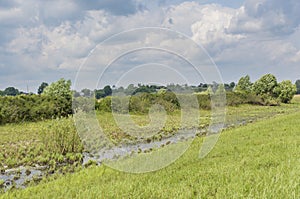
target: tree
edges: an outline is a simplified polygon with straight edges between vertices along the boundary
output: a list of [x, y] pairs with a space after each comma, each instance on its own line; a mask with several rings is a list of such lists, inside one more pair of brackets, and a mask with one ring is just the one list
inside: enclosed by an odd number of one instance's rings
[[72, 91], [74, 97], [77, 98], [75, 97], [80, 97], [81, 96], [80, 93], [75, 90]]
[[253, 90], [255, 94], [263, 96], [263, 95], [267, 95], [273, 97], [277, 97], [274, 91], [277, 85], [277, 80], [275, 76], [271, 74], [267, 74], [263, 76], [253, 84]]
[[84, 88], [86, 89], [82, 89], [81, 92], [82, 94], [83, 92], [83, 96], [86, 97], [90, 97], [94, 94], [93, 93], [90, 89]]
[[236, 85], [235, 91], [242, 92], [249, 92], [247, 93], [251, 92], [252, 87], [252, 83], [251, 83], [249, 75], [244, 76], [246, 77], [241, 77], [239, 81], [238, 82], [237, 87]]
[[133, 92], [138, 88], [133, 85], [135, 84], [129, 84], [125, 90], [125, 94], [128, 95], [132, 95], [133, 93]]
[[7, 88], [3, 91], [4, 96], [5, 95], [10, 96], [14, 96], [19, 95], [19, 90], [13, 87], [9, 87]]
[[112, 95], [112, 90], [110, 86], [108, 85], [106, 86], [105, 86], [103, 90], [105, 94], [105, 96], [109, 96]]
[[97, 90], [93, 91], [95, 92], [95, 98], [97, 99], [104, 98], [105, 97], [105, 93], [104, 93], [103, 89], [99, 89], [101, 90]]
[[39, 95], [43, 93], [44, 89], [48, 86], [48, 83], [44, 82], [42, 82], [42, 83], [39, 87], [37, 92]]
[[297, 94], [300, 94], [300, 80], [297, 80], [295, 83], [297, 90]]
[[281, 102], [286, 103], [290, 103], [294, 95], [296, 94], [297, 90], [296, 85], [293, 85], [291, 81], [289, 80], [285, 81], [283, 81], [277, 85], [277, 86], [274, 90], [274, 91], [280, 100]]
[[[232, 87], [232, 91], [236, 85], [235, 82], [231, 82], [229, 85], [231, 89]], [[250, 82], [250, 79], [249, 80]]]
[[110, 86], [108, 85], [106, 86], [102, 89], [98, 90], [94, 90], [95, 94], [95, 98], [97, 99], [104, 98], [108, 96], [111, 96], [112, 94], [112, 90]]
[[4, 96], [4, 93], [1, 89], [0, 92], [0, 96]]
[[43, 95], [55, 97], [63, 97], [67, 99], [71, 99], [72, 97], [71, 85], [71, 81], [70, 80], [66, 80], [62, 78], [61, 79], [56, 82], [55, 82], [51, 84], [47, 87], [44, 90]]

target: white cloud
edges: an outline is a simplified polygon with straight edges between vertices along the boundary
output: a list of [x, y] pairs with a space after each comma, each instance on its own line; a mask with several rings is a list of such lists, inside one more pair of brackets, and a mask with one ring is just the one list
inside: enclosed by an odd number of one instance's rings
[[297, 0], [288, 0], [284, 1], [280, 0], [247, 0], [244, 5], [238, 11], [233, 19], [232, 25], [230, 28], [232, 32], [240, 32], [258, 34], [265, 34], [276, 35], [289, 34], [293, 32], [299, 26], [300, 22], [300, 16], [299, 12], [300, 8], [300, 2]]
[[[202, 44], [216, 62], [220, 64], [220, 69], [227, 70], [223, 65], [235, 65], [243, 68], [244, 72], [251, 69], [247, 66], [256, 64], [262, 67], [266, 65], [272, 65], [280, 70], [287, 70], [283, 67], [299, 64], [300, 60], [299, 26], [300, 22], [300, 0], [247, 0], [242, 7], [235, 9], [215, 4], [202, 5], [196, 2], [185, 2], [175, 5], [163, 4], [167, 7], [160, 7], [154, 6], [155, 9], [137, 9], [136, 5], [143, 4], [142, 0], [131, 1], [131, 6], [123, 10], [108, 1], [100, 5], [95, 3], [87, 6], [87, 3], [61, 0], [57, 1], [36, 1], [30, 0], [25, 2], [18, 0], [12, 3], [5, 9], [0, 9], [0, 20], [1, 32], [0, 45], [1, 57], [4, 65], [42, 72], [53, 70], [53, 74], [61, 74], [61, 71], [67, 70], [75, 73], [80, 64], [93, 47], [105, 39], [119, 32], [134, 28], [151, 27], [164, 27], [181, 32], [191, 37], [195, 42]], [[122, 38], [111, 45], [110, 51], [104, 52], [107, 59], [114, 58], [114, 49], [147, 44], [161, 41], [160, 35], [151, 34], [144, 40], [139, 40], [140, 35], [132, 35]], [[195, 56], [192, 49], [187, 50], [183, 41], [166, 38], [160, 46], [176, 46], [184, 53], [190, 53]], [[96, 60], [101, 63], [107, 60]]]
[[221, 50], [224, 45], [226, 46], [237, 42], [245, 36], [238, 34], [232, 34], [227, 31], [231, 23], [234, 13], [234, 9], [222, 8], [223, 7], [212, 5], [214, 6], [205, 6], [202, 10], [202, 19], [192, 24], [191, 27], [193, 35], [192, 39], [206, 47], [211, 48], [209, 47], [217, 48], [217, 50]]

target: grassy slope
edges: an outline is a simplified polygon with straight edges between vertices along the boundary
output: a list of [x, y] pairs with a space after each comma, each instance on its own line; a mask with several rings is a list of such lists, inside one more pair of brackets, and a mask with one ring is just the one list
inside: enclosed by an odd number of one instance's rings
[[[24, 166], [28, 166], [38, 164], [49, 164], [50, 160], [58, 161], [60, 154], [55, 154], [60, 149], [55, 146], [55, 138], [62, 139], [55, 133], [60, 132], [57, 129], [64, 131], [68, 130], [67, 136], [70, 137], [75, 131], [71, 126], [72, 118], [68, 119], [61, 119], [57, 121], [49, 121], [32, 122], [17, 124], [11, 124], [0, 126], [0, 170], [6, 166], [10, 168], [14, 168], [21, 165]], [[275, 107], [244, 105], [236, 107], [227, 106], [227, 114], [226, 119], [228, 124], [234, 124], [238, 121], [245, 120], [245, 121], [273, 117], [276, 115], [280, 115], [292, 113], [300, 111], [300, 97], [295, 97], [295, 98], [292, 104], [283, 104], [280, 106]], [[97, 116], [100, 122], [101, 126], [110, 137], [115, 140], [120, 140], [124, 138], [124, 132], [116, 124], [114, 119], [111, 113], [107, 113], [97, 112]], [[167, 123], [163, 130], [166, 132], [171, 132], [179, 126], [181, 119], [179, 112], [175, 112], [168, 117]], [[208, 125], [210, 121], [210, 111], [202, 110], [200, 112], [200, 125]], [[148, 124], [149, 120], [148, 115], [132, 115], [133, 120], [140, 125]], [[189, 121], [192, 122], [184, 125], [190, 127], [195, 126], [194, 118], [192, 114]], [[58, 128], [52, 127], [54, 126], [52, 125], [60, 127]], [[67, 140], [65, 144], [70, 144]], [[48, 147], [45, 146], [46, 143]]]
[[144, 174], [128, 174], [116, 171], [105, 167], [91, 168], [72, 175], [71, 174], [51, 182], [28, 188], [24, 190], [7, 193], [1, 197], [9, 198], [105, 198], [225, 198], [300, 198], [300, 121], [299, 123], [300, 113], [285, 115], [237, 128], [225, 131], [221, 136], [219, 141], [211, 153], [205, 158], [201, 160], [197, 159], [202, 139], [197, 138], [190, 149], [178, 160], [170, 166], [156, 172]]

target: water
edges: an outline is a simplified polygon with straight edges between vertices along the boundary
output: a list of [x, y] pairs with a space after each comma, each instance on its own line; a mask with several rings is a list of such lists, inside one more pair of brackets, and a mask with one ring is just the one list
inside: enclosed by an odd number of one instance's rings
[[[95, 154], [93, 154], [86, 152], [83, 153], [83, 166], [91, 160], [96, 162], [99, 166], [103, 160], [107, 159], [112, 160], [116, 160], [121, 157], [127, 156], [134, 153], [145, 152], [150, 150], [159, 148], [165, 145], [172, 144], [187, 140], [194, 139], [197, 134], [204, 135], [207, 131], [207, 129], [202, 129], [201, 131], [193, 129], [188, 130], [179, 130], [175, 135], [163, 138], [161, 140], [157, 140], [149, 142], [145, 141], [142, 141], [138, 143], [125, 144], [118, 146], [105, 150], [100, 150]], [[2, 188], [6, 191], [12, 187], [21, 188], [26, 188], [27, 184], [31, 181], [39, 181], [48, 174], [48, 166], [41, 166], [37, 165], [34, 167], [20, 167], [12, 169], [7, 169], [0, 173], [0, 181], [5, 182], [0, 184], [0, 189]], [[241, 120], [230, 124], [225, 124], [224, 128], [232, 127], [238, 125], [243, 125], [248, 122], [245, 120]], [[210, 131], [213, 133], [221, 127], [216, 125], [210, 127]]]
[[196, 132], [196, 130], [179, 130], [175, 135], [158, 140], [149, 142], [143, 142], [132, 144], [124, 144], [120, 146], [116, 146], [110, 149], [106, 150], [100, 150], [96, 153], [94, 154], [88, 153], [84, 153], [83, 164], [87, 163], [90, 159], [98, 163], [98, 166], [102, 161], [106, 159], [112, 160], [129, 155], [134, 153], [143, 152], [157, 148], [159, 148], [163, 146], [181, 141], [187, 140], [195, 138]]
[[38, 165], [34, 167], [23, 167], [23, 166], [16, 168], [12, 169], [8, 169], [1, 173], [0, 175], [0, 179], [4, 182], [0, 187], [2, 187], [5, 191], [9, 189], [14, 186], [14, 187], [19, 188], [25, 188], [27, 183], [28, 183], [33, 180], [41, 180], [45, 173], [47, 167], [43, 166], [38, 166]]

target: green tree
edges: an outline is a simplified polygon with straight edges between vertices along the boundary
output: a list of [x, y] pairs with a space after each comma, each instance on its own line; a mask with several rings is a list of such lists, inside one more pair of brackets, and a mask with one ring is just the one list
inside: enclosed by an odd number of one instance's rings
[[44, 82], [42, 82], [42, 83], [39, 87], [37, 92], [39, 95], [43, 93], [44, 89], [48, 86], [48, 83]]
[[287, 81], [281, 81], [283, 82], [279, 83], [277, 87], [275, 87], [274, 91], [280, 100], [281, 102], [286, 103], [290, 103], [294, 95], [296, 94], [297, 90], [296, 85], [293, 85], [291, 81], [289, 80], [285, 80]]
[[72, 91], [74, 97], [80, 97], [81, 96], [80, 93], [75, 90]]
[[253, 84], [253, 90], [255, 94], [263, 96], [263, 95], [267, 95], [273, 97], [277, 97], [274, 91], [277, 85], [277, 80], [275, 76], [271, 74], [267, 74], [263, 76]]
[[[236, 85], [235, 82], [231, 82], [229, 85], [232, 90], [233, 90]], [[250, 82], [250, 79], [249, 80]]]
[[106, 86], [105, 86], [103, 90], [106, 97], [107, 96], [108, 96], [112, 95], [112, 90], [110, 86], [108, 85]]
[[300, 94], [300, 80], [297, 80], [295, 83], [297, 90], [297, 94]]
[[95, 92], [95, 98], [97, 99], [104, 98], [105, 97], [105, 93], [104, 93], [103, 89], [99, 89], [101, 90], [97, 90], [93, 91]]
[[19, 90], [13, 87], [9, 87], [7, 88], [3, 91], [4, 96], [5, 95], [10, 96], [14, 96], [19, 95], [20, 91], [19, 93]]
[[83, 96], [86, 97], [90, 97], [94, 94], [93, 93], [90, 89], [84, 88], [86, 89], [82, 89], [81, 92], [82, 94], [83, 92]]
[[133, 93], [133, 92], [138, 88], [133, 85], [135, 84], [129, 84], [125, 90], [126, 91], [124, 91], [126, 95], [132, 95]]
[[53, 83], [49, 85], [49, 86], [44, 89], [43, 95], [47, 96], [58, 97], [63, 97], [67, 99], [71, 99], [72, 97], [71, 85], [71, 81], [70, 80], [66, 80], [62, 78], [56, 82]]
[[241, 77], [236, 86], [235, 91], [242, 92], [249, 92], [247, 93], [251, 92], [252, 87], [252, 83], [251, 83], [249, 75], [244, 76], [246, 77]]

